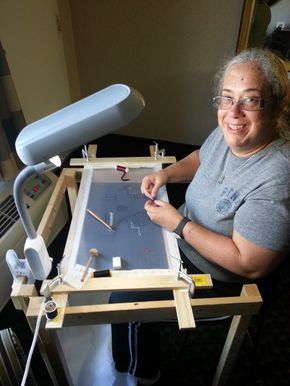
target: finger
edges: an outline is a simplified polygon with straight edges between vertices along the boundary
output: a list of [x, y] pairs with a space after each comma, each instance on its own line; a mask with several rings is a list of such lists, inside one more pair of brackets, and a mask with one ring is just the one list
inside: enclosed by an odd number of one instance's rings
[[150, 193], [146, 191], [141, 191], [141, 193], [151, 200], [153, 199]]
[[158, 206], [163, 207], [167, 205], [167, 203], [165, 201], [161, 200], [156, 200], [155, 198], [154, 202], [155, 206]]
[[144, 205], [144, 208], [147, 213], [148, 213], [149, 207], [150, 209], [149, 204], [150, 200], [148, 201], [146, 201]]
[[153, 199], [152, 195], [148, 192], [146, 190], [143, 194], [152, 201]]
[[156, 199], [155, 198], [157, 195], [159, 188], [159, 186], [158, 185], [154, 185], [152, 188], [151, 195], [152, 199]]
[[152, 195], [151, 190], [153, 185], [151, 184], [147, 184], [146, 186], [143, 182], [141, 185], [141, 193], [145, 195], [147, 197], [151, 199], [152, 199]]
[[146, 201], [146, 203], [144, 205], [144, 209], [148, 212], [152, 207], [154, 203], [153, 200], [149, 199], [151, 200]]

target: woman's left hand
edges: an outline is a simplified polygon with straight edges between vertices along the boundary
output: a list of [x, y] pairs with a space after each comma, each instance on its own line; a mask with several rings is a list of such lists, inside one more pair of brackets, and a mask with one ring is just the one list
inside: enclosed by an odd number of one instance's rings
[[149, 200], [145, 203], [144, 208], [147, 213], [149, 217], [153, 222], [170, 231], [174, 231], [182, 219], [183, 217], [172, 205], [167, 202], [160, 200]]

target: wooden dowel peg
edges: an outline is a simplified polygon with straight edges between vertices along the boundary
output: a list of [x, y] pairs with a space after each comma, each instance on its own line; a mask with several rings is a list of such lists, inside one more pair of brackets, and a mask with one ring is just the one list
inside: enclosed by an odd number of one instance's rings
[[99, 254], [97, 249], [95, 248], [91, 248], [89, 252], [90, 254], [89, 258], [83, 271], [81, 279], [82, 283], [85, 279], [92, 260], [95, 257], [99, 255], [97, 254]]

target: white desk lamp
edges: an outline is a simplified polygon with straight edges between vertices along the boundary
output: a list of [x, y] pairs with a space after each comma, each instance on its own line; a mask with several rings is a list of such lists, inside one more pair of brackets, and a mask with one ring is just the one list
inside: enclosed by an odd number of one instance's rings
[[22, 162], [27, 166], [20, 172], [15, 181], [13, 192], [16, 206], [28, 238], [25, 243], [24, 250], [25, 260], [19, 259], [13, 250], [7, 251], [6, 260], [14, 277], [25, 273], [29, 280], [45, 280], [52, 269], [52, 262], [42, 237], [37, 234], [25, 204], [23, 186], [25, 179], [35, 172], [41, 173], [61, 165], [58, 155], [94, 140], [129, 123], [137, 117], [145, 106], [144, 100], [139, 92], [123, 84], [115, 84], [87, 97], [25, 127], [18, 136], [15, 144], [17, 153]]

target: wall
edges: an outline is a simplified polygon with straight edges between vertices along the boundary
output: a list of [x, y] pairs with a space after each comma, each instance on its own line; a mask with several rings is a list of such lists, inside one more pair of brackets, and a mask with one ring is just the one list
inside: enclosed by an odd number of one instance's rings
[[[212, 79], [218, 62], [226, 53], [234, 51], [236, 47], [243, 4], [242, 0], [231, 2], [227, 0], [96, 0], [58, 0], [60, 4], [64, 4], [71, 8], [71, 13], [78, 72], [75, 76], [80, 78], [81, 96], [85, 96], [115, 82], [124, 82], [136, 88], [144, 95], [147, 106], [141, 116], [132, 124], [119, 132], [126, 134], [185, 143], [200, 144], [216, 124], [216, 119], [211, 107], [212, 87]], [[34, 121], [70, 103], [70, 93], [63, 56], [61, 33], [58, 29], [57, 20], [58, 11], [55, 0], [0, 0], [0, 38], [6, 51], [8, 61], [27, 123]], [[64, 22], [60, 27], [68, 32]], [[72, 87], [78, 89], [78, 79]], [[66, 7], [64, 12], [68, 16]]]
[[0, 39], [5, 50], [8, 63], [23, 111], [27, 123], [32, 122], [57, 110], [70, 103], [70, 94], [68, 84], [61, 37], [57, 22], [57, 7], [56, 0], [47, 0], [43, 1], [35, 0], [0, 0]]
[[146, 102], [146, 108], [140, 117], [126, 128], [121, 129], [118, 133], [156, 139], [161, 139], [190, 144], [201, 144], [216, 124], [216, 118], [211, 106], [212, 90], [212, 79], [218, 64], [225, 54], [234, 52], [236, 48], [243, 5], [243, 0], [180, 0], [176, 1], [162, 0], [101, 0], [97, 1], [85, 0], [70, 0], [71, 13], [82, 97], [88, 95], [110, 84], [121, 82], [133, 86], [143, 94]]

